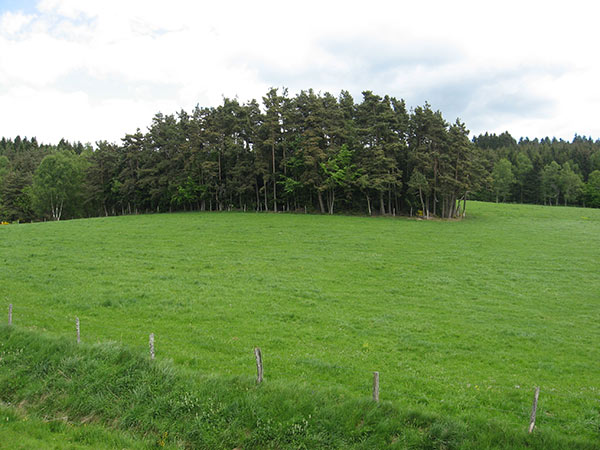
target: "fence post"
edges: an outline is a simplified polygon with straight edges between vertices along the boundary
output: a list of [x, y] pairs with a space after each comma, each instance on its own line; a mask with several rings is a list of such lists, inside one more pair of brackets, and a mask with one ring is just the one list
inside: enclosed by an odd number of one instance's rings
[[78, 317], [76, 317], [76, 326], [77, 342], [79, 345], [80, 341], [80, 321]]
[[257, 368], [257, 384], [261, 383], [263, 380], [263, 371], [262, 354], [260, 348], [256, 347], [254, 350], [256, 360]]
[[8, 317], [8, 325], [12, 325], [12, 311], [13, 305], [11, 304], [13, 303], [9, 304]]
[[379, 402], [379, 373], [380, 372], [377, 371], [373, 372], [373, 399], [375, 402]]
[[153, 359], [155, 358], [154, 341], [154, 333], [151, 333], [149, 336], [149, 341], [150, 353], [151, 359]]
[[535, 426], [536, 415], [537, 409], [537, 405], [540, 391], [540, 387], [536, 387], [534, 397], [532, 408], [532, 410], [530, 418], [529, 433], [532, 433]]

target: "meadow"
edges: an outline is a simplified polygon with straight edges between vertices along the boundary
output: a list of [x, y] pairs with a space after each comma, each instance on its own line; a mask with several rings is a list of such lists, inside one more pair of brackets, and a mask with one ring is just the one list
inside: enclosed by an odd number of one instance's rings
[[[51, 338], [75, 339], [75, 316], [80, 318], [83, 345], [113, 341], [139, 355], [148, 355], [148, 333], [156, 333], [156, 363], [166, 364], [183, 379], [221, 380], [220, 391], [229, 383], [250, 389], [255, 371], [253, 348], [258, 345], [264, 354], [265, 382], [282, 392], [303, 392], [309, 397], [360, 405], [370, 397], [373, 370], [381, 373], [381, 407], [402, 411], [417, 411], [460, 423], [465, 436], [435, 447], [509, 447], [514, 436], [535, 447], [535, 435], [548, 445], [590, 448], [600, 448], [600, 270], [600, 210], [470, 202], [465, 220], [455, 221], [254, 213], [188, 213], [114, 217], [0, 227], [0, 298], [5, 312], [12, 302], [14, 327]], [[542, 388], [534, 437], [526, 436], [534, 386]], [[486, 442], [475, 424], [496, 429]], [[9, 373], [10, 365], [0, 363], [0, 373]], [[389, 445], [410, 446], [392, 438]], [[10, 397], [5, 384], [0, 400]]]
[[100, 425], [72, 424], [59, 419], [53, 420], [44, 420], [24, 413], [20, 410], [2, 405], [0, 409], [0, 449], [25, 450], [37, 449], [106, 450], [117, 448], [136, 449], [146, 449], [156, 442], [145, 440], [122, 431], [108, 430]]

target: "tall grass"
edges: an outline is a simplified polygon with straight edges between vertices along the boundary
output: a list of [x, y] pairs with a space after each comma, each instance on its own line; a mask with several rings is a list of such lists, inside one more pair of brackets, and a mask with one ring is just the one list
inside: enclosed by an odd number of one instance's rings
[[484, 418], [468, 424], [422, 410], [401, 410], [388, 401], [378, 405], [366, 398], [359, 399], [334, 389], [325, 389], [280, 382], [267, 382], [257, 386], [252, 378], [234, 377], [220, 378], [183, 374], [170, 363], [151, 361], [148, 357], [116, 344], [77, 345], [63, 338], [50, 338], [36, 332], [5, 326], [0, 327], [0, 398], [5, 404], [14, 405], [48, 421], [60, 432], [65, 432], [66, 424], [81, 424], [104, 425], [112, 430], [121, 429], [143, 436], [147, 445], [188, 448], [454, 448], [511, 447], [550, 448], [595, 448], [593, 444], [582, 439], [568, 438], [546, 431], [530, 435], [523, 430], [516, 432]]
[[55, 419], [42, 419], [19, 408], [7, 406], [0, 404], [0, 448], [15, 450], [43, 450], [47, 449], [74, 450], [105, 450], [118, 448], [123, 449], [147, 449], [159, 444], [157, 440], [144, 438], [122, 430], [109, 429], [99, 424], [79, 423], [67, 422], [63, 417]]

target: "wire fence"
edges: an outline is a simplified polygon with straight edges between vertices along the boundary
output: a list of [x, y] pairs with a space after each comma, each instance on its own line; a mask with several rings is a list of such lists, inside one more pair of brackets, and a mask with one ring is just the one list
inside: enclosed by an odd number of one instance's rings
[[[468, 399], [464, 399], [465, 408], [483, 410], [490, 412], [490, 416], [502, 416], [503, 421], [515, 426], [523, 426], [525, 417], [530, 417], [528, 430], [531, 434], [537, 422], [550, 423], [565, 427], [577, 424], [584, 427], [593, 427], [600, 431], [600, 387], [592, 386], [582, 388], [578, 391], [571, 391], [555, 386], [537, 386], [525, 387], [518, 385], [509, 386], [498, 384], [484, 383], [480, 386], [472, 383], [461, 383], [451, 382], [447, 380], [445, 384], [448, 390], [457, 393], [472, 393]], [[394, 393], [402, 398], [402, 403], [419, 404], [423, 402], [424, 393], [419, 393], [412, 390], [404, 390]], [[255, 347], [254, 352], [256, 363], [257, 377], [256, 382], [261, 384], [264, 380], [264, 370], [261, 348]], [[376, 370], [373, 374], [373, 382], [372, 397], [374, 402], [379, 402], [380, 396], [380, 372]], [[573, 413], [565, 415], [562, 407], [566, 404], [572, 405], [579, 402], [582, 410], [587, 410], [587, 415], [581, 414], [575, 417]], [[65, 318], [43, 312], [36, 309], [35, 316], [43, 318], [53, 323], [63, 323]], [[494, 400], [482, 394], [494, 394], [499, 392], [503, 395], [499, 398], [504, 402], [516, 406], [512, 409], [491, 404]], [[79, 317], [67, 318], [73, 322], [74, 338], [79, 345], [81, 341], [81, 323]], [[155, 360], [155, 333], [149, 333], [148, 338], [149, 358]], [[14, 325], [14, 317], [13, 304], [8, 304], [8, 326]], [[538, 411], [538, 395], [542, 398]], [[596, 409], [590, 414], [590, 405]], [[23, 310], [25, 317], [28, 310]], [[382, 388], [385, 390], [385, 381]]]

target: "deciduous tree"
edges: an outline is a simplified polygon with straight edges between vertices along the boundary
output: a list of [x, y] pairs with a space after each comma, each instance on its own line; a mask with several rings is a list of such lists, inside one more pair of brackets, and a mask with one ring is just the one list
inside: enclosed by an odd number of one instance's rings
[[497, 204], [501, 196], [504, 203], [507, 197], [510, 193], [512, 187], [516, 180], [513, 173], [511, 162], [505, 158], [501, 158], [494, 166], [492, 173], [492, 178], [493, 186], [496, 198], [496, 202]]
[[34, 174], [32, 190], [34, 208], [40, 216], [49, 216], [54, 220], [59, 221], [65, 212], [72, 217], [79, 206], [82, 199], [82, 184], [84, 176], [84, 168], [78, 157], [69, 152], [58, 152], [44, 158]]

